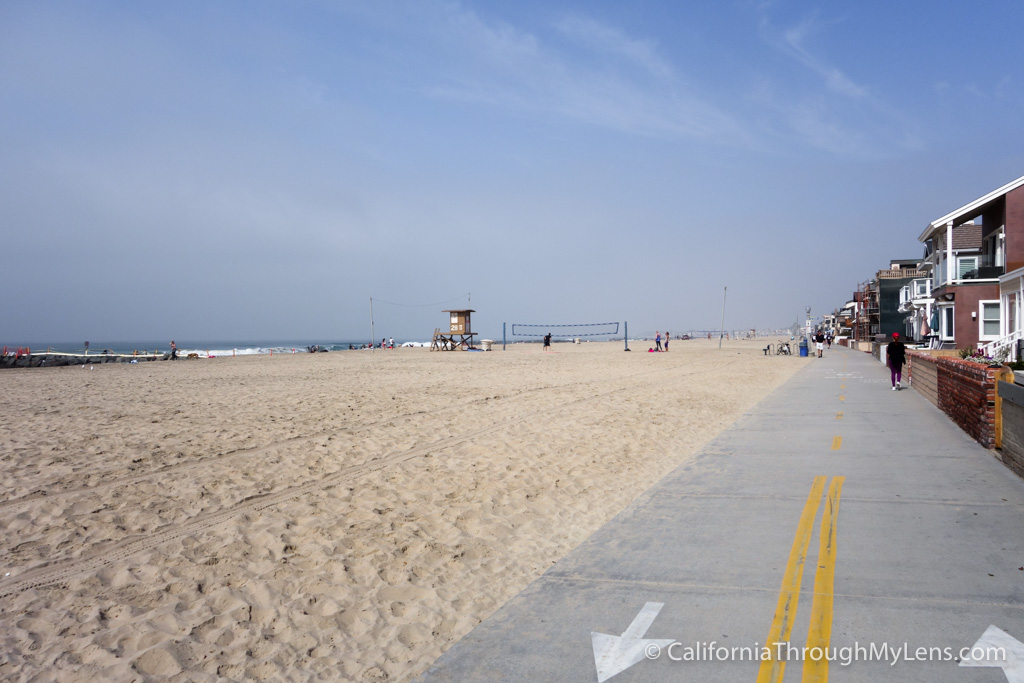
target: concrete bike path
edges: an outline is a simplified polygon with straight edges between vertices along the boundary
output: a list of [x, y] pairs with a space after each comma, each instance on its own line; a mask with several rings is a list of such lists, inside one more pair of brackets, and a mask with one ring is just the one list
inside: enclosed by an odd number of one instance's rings
[[[708, 445], [690, 462], [669, 475], [451, 648], [416, 681], [423, 683], [486, 681], [611, 681], [618, 683], [677, 681], [912, 681], [974, 683], [1024, 680], [1024, 590], [1024, 483], [913, 390], [890, 391], [888, 370], [867, 354], [833, 346], [822, 359], [807, 359], [807, 366]], [[990, 655], [980, 650], [957, 662], [978, 641], [1001, 648]], [[971, 660], [996, 658], [1008, 651], [1008, 662]], [[785, 358], [766, 358], [764, 362], [793, 362]]]

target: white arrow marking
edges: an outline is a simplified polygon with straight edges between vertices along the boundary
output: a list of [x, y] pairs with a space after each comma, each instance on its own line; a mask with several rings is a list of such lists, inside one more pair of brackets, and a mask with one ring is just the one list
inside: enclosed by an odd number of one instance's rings
[[664, 603], [647, 602], [621, 636], [614, 636], [592, 631], [592, 643], [598, 678], [598, 683], [602, 683], [617, 674], [649, 656], [648, 651], [644, 649], [653, 643], [657, 652], [673, 643], [674, 639], [643, 639], [644, 635], [653, 622]]
[[[995, 626], [991, 624], [984, 633], [973, 646], [972, 651], [980, 648], [979, 653], [985, 658], [977, 659], [969, 655], [960, 662], [959, 667], [998, 667], [1002, 668], [1008, 683], [1024, 683], [1024, 644]], [[987, 657], [984, 650], [989, 650], [998, 648], [1005, 652], [1005, 659], [994, 659], [997, 655], [990, 653]]]

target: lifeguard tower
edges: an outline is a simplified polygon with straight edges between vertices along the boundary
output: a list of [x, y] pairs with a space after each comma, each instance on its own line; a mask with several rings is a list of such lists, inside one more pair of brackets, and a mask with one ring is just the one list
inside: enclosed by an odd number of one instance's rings
[[444, 310], [443, 312], [449, 314], [449, 328], [448, 332], [442, 332], [440, 328], [436, 328], [432, 339], [431, 350], [448, 351], [460, 350], [464, 348], [473, 348], [473, 338], [476, 334], [471, 331], [471, 313], [476, 312], [470, 308], [461, 310]]

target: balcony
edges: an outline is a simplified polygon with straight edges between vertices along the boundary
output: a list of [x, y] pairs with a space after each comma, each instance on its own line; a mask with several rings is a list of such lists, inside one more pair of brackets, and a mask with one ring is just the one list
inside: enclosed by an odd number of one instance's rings
[[997, 279], [1005, 273], [1005, 266], [984, 266], [965, 272], [963, 276], [964, 280], [975, 279]]
[[983, 254], [975, 258], [977, 267], [966, 272], [962, 275], [962, 279], [998, 279], [1005, 271], [1001, 256], [997, 259], [993, 254]]
[[895, 279], [918, 278], [927, 276], [927, 271], [916, 269], [893, 269], [889, 270], [878, 271], [878, 279]]
[[931, 294], [931, 280], [927, 279], [917, 279], [911, 283], [903, 286], [900, 290], [900, 310], [918, 300], [930, 298]]

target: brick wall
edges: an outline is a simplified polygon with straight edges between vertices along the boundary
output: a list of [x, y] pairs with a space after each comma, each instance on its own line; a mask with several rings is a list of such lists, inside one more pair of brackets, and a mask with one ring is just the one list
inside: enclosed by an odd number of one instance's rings
[[[1024, 242], [1020, 238], [1022, 226], [1024, 226], [1024, 187], [1018, 187], [1006, 194], [1005, 199], [1004, 216], [995, 216], [991, 224], [999, 225], [998, 219], [1002, 218], [1002, 224], [1006, 226], [1006, 233], [1009, 237], [1006, 241], [1006, 273], [1024, 266]], [[985, 223], [983, 218], [983, 224], [987, 225], [990, 223]]]
[[908, 373], [911, 386], [946, 414], [969, 435], [986, 448], [995, 448], [995, 374], [1000, 368], [990, 368], [986, 365], [957, 358], [941, 357], [915, 351], [908, 351]]
[[968, 434], [986, 448], [995, 448], [995, 419], [994, 415], [995, 387], [994, 375], [998, 368], [990, 368], [986, 365], [961, 359], [937, 358], [938, 407]]

